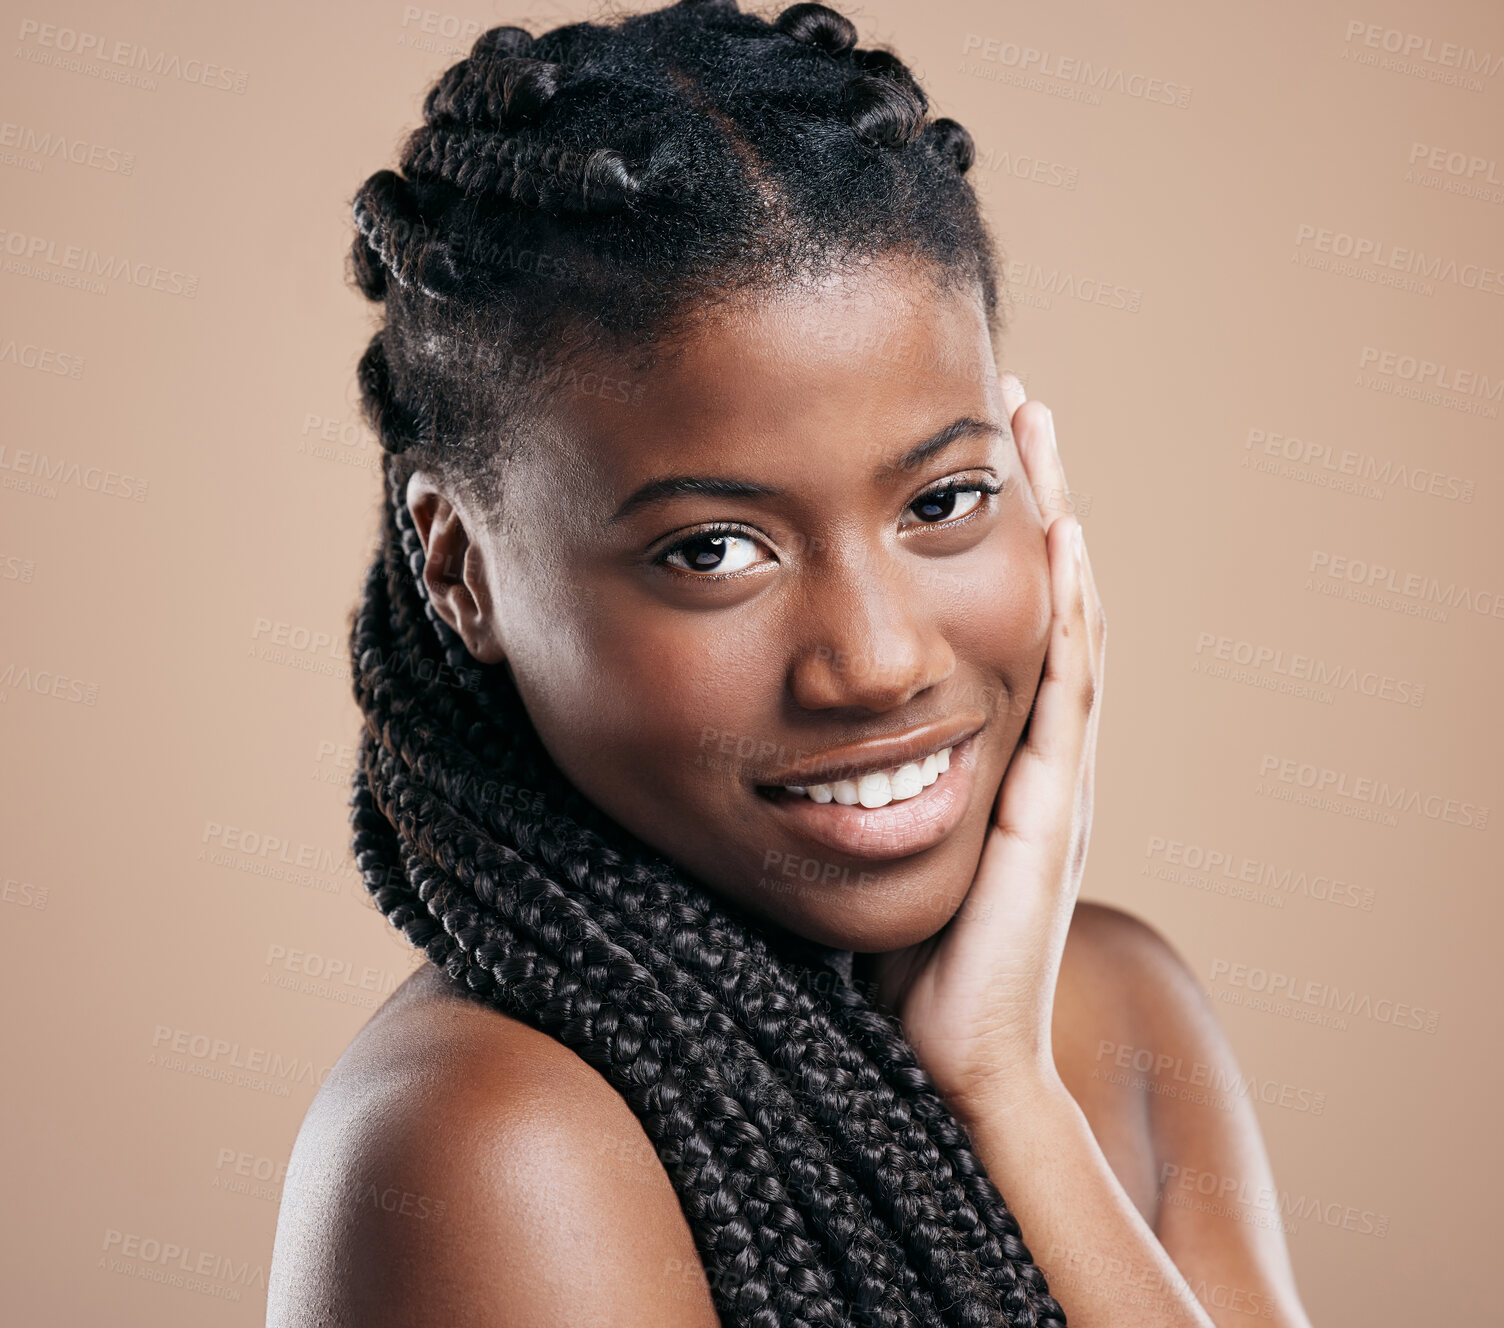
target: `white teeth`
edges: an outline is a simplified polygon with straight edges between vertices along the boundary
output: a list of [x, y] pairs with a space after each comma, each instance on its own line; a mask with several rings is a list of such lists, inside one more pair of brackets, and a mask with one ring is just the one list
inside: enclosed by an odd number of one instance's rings
[[886, 772], [877, 772], [864, 775], [856, 782], [860, 802], [863, 807], [875, 809], [886, 805], [894, 799], [890, 777]]
[[918, 763], [909, 763], [900, 767], [891, 778], [891, 793], [895, 801], [902, 800], [915, 796], [923, 790], [924, 784], [921, 767]]
[[830, 803], [877, 808], [916, 796], [933, 783], [949, 768], [951, 748], [946, 748], [917, 762], [911, 762], [890, 770], [868, 773], [855, 780], [844, 780], [807, 786], [786, 786], [788, 793], [804, 796], [817, 803]]

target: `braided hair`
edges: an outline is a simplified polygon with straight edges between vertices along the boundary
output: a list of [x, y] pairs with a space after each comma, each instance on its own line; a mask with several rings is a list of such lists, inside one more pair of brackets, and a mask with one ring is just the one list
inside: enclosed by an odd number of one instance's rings
[[858, 49], [851, 22], [820, 4], [794, 4], [771, 22], [738, 12], [734, 0], [690, 0], [610, 24], [575, 23], [533, 38], [517, 27], [492, 28], [436, 83], [396, 171], [373, 174], [355, 198], [354, 279], [386, 315], [358, 366], [364, 406], [386, 452], [380, 537], [351, 633], [354, 691], [365, 720], [350, 806], [356, 861], [377, 907], [462, 992], [561, 1041], [601, 1073], [636, 1113], [678, 1195], [726, 1325], [1064, 1325], [1064, 1319], [1011, 1214], [897, 1024], [851, 976], [850, 952], [830, 951], [749, 915], [713, 893], [587, 801], [548, 756], [506, 664], [480, 664], [436, 611], [423, 585], [424, 551], [403, 495], [417, 465], [504, 502], [497, 459], [524, 437], [572, 355], [602, 345], [651, 351], [698, 310], [754, 283], [777, 283], [865, 254], [900, 251], [977, 290], [995, 327], [994, 256], [967, 183], [971, 138], [955, 121], [927, 118], [928, 102], [908, 70], [889, 52]]

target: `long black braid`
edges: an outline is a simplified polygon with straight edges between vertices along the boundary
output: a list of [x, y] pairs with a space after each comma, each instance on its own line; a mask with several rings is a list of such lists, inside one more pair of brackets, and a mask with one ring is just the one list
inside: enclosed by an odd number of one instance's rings
[[546, 400], [571, 352], [600, 345], [649, 347], [684, 315], [754, 281], [776, 282], [861, 253], [901, 250], [930, 261], [942, 278], [973, 283], [996, 320], [992, 251], [964, 175], [971, 140], [954, 121], [928, 120], [925, 95], [895, 56], [857, 49], [851, 23], [822, 5], [796, 4], [770, 23], [711, 0], [599, 25], [578, 23], [534, 38], [516, 28], [493, 28], [433, 88], [397, 172], [377, 172], [356, 196], [355, 278], [387, 316], [359, 365], [363, 401], [387, 451], [381, 537], [351, 635], [354, 689], [366, 721], [351, 803], [356, 860], [379, 909], [466, 993], [557, 1038], [599, 1071], [635, 1111], [673, 1183], [696, 1239], [718, 1312], [727, 1325], [1063, 1325], [1064, 1319], [1015, 1222], [896, 1023], [850, 978], [849, 953], [831, 952], [751, 917], [703, 887], [584, 799], [546, 754], [506, 665], [480, 665], [436, 612], [423, 587], [424, 553], [403, 497], [416, 464], [501, 496], [498, 459]]

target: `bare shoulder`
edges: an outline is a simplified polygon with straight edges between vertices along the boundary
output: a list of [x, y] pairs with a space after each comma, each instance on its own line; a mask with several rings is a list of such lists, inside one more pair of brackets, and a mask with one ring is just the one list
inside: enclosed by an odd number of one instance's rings
[[1175, 1073], [1190, 1074], [1194, 1067], [1233, 1066], [1232, 1054], [1211, 1005], [1184, 959], [1156, 928], [1122, 909], [1085, 901], [1076, 906], [1062, 959], [1052, 1030], [1058, 1070], [1087, 1115], [1116, 1170], [1121, 1159], [1129, 1176], [1119, 1175], [1147, 1218], [1157, 1211], [1162, 1158], [1174, 1151], [1172, 1135], [1186, 1120], [1172, 1109], [1178, 1094]]
[[1310, 1328], [1298, 1296], [1278, 1216], [1277, 1191], [1245, 1075], [1206, 993], [1186, 961], [1157, 929], [1121, 909], [1084, 902], [1075, 911], [1062, 959], [1053, 1030], [1058, 1071], [1088, 1120], [1113, 1172], [1218, 1325], [1245, 1322], [1249, 1314], [1268, 1320], [1276, 1328]]
[[1052, 1030], [1057, 1070], [1083, 1111], [1116, 1176], [1147, 1222], [1153, 1224], [1158, 1206], [1158, 1171], [1152, 1098], [1143, 1076], [1131, 1067], [1158, 1053], [1161, 1026], [1193, 997], [1185, 964], [1157, 931], [1129, 913], [1102, 904], [1083, 902], [1076, 905], [1061, 962]]
[[1060, 985], [1064, 996], [1104, 1014], [1116, 1012], [1116, 1025], [1153, 1032], [1159, 1025], [1186, 1017], [1204, 1004], [1203, 992], [1186, 962], [1159, 930], [1129, 912], [1105, 904], [1082, 901], [1075, 908], [1062, 961]]
[[1054, 1029], [1059, 1069], [1079, 1083], [1108, 1084], [1157, 1099], [1142, 1112], [1146, 1120], [1162, 1123], [1173, 1118], [1167, 1102], [1194, 1098], [1195, 1094], [1166, 1093], [1161, 1082], [1182, 1073], [1209, 1081], [1213, 1067], [1236, 1076], [1235, 1059], [1212, 1004], [1186, 960], [1157, 929], [1129, 912], [1097, 902], [1077, 904], [1062, 958]]
[[555, 1039], [448, 990], [437, 971], [425, 968], [408, 980], [358, 1034], [310, 1106], [288, 1166], [268, 1291], [268, 1328], [445, 1323], [490, 1327], [561, 1322], [655, 1322], [675, 1328], [713, 1328], [718, 1322], [693, 1237], [667, 1174], [635, 1114], [600, 1074]]

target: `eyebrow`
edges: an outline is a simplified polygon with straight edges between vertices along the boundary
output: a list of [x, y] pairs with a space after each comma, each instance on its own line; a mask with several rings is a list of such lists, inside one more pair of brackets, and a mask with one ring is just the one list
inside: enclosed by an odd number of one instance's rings
[[[652, 480], [642, 485], [626, 498], [611, 517], [608, 524], [619, 522], [632, 512], [646, 505], [681, 496], [704, 496], [724, 498], [759, 498], [780, 496], [779, 489], [757, 482], [718, 476], [678, 475]], [[880, 481], [897, 472], [911, 470], [961, 439], [983, 436], [1008, 436], [1005, 427], [997, 422], [967, 416], [958, 419], [911, 447], [897, 459], [879, 466], [872, 477]]]

